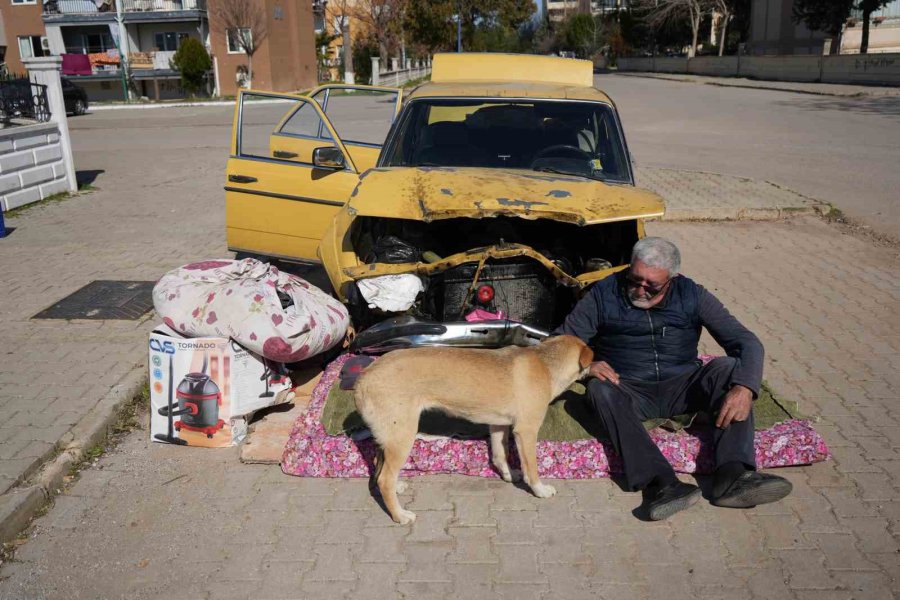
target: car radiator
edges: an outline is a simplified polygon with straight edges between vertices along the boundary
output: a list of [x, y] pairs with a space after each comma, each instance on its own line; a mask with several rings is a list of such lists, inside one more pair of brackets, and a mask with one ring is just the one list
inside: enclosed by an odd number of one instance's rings
[[542, 266], [532, 261], [487, 263], [480, 272], [476, 288], [487, 283], [494, 288], [494, 298], [487, 306], [476, 302], [473, 294], [469, 294], [478, 265], [474, 263], [462, 265], [444, 272], [440, 284], [432, 286], [431, 291], [436, 294], [436, 304], [441, 308], [442, 321], [460, 320], [465, 314], [478, 307], [495, 311], [502, 310], [511, 320], [546, 329], [552, 328], [555, 311], [557, 282]]

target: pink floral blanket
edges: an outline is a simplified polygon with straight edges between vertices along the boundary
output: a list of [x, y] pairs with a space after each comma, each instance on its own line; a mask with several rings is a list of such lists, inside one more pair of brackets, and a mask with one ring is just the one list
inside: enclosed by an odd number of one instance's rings
[[[369, 477], [375, 448], [372, 438], [356, 442], [346, 435], [328, 436], [321, 423], [321, 414], [328, 394], [348, 356], [343, 355], [329, 365], [313, 392], [308, 410], [297, 418], [285, 448], [282, 460], [282, 468], [285, 474], [308, 477]], [[621, 473], [621, 460], [610, 447], [595, 439], [562, 442], [538, 441], [537, 458], [541, 477], [560, 479], [587, 479], [608, 477], [610, 473]], [[447, 473], [486, 477], [499, 477], [490, 464], [487, 440], [462, 440], [443, 438], [435, 440], [416, 440], [403, 472], [404, 476], [431, 473]], [[809, 464], [829, 458], [829, 451], [824, 441], [806, 420], [788, 420], [769, 429], [755, 432], [756, 461], [759, 469]], [[675, 433], [655, 428], [649, 433], [676, 471], [683, 473], [707, 474], [712, 473], [711, 432], [703, 429], [690, 429]], [[518, 458], [513, 447], [510, 454], [511, 466], [518, 467]]]

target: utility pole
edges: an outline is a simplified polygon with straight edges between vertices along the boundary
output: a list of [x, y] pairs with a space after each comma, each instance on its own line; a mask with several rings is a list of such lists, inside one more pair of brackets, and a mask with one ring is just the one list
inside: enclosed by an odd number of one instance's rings
[[126, 28], [123, 21], [122, 8], [122, 0], [116, 0], [116, 19], [118, 27], [118, 40], [117, 47], [119, 52], [120, 62], [120, 69], [122, 73], [122, 77], [123, 95], [126, 102], [131, 100], [130, 91], [128, 85], [128, 77], [127, 68], [128, 70], [127, 58], [129, 47]]

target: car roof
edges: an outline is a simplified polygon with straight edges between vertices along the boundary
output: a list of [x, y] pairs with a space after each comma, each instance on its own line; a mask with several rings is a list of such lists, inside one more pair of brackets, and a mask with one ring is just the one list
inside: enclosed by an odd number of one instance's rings
[[612, 103], [609, 97], [603, 92], [591, 87], [557, 85], [544, 83], [499, 81], [495, 82], [461, 82], [450, 83], [426, 83], [419, 86], [407, 95], [409, 100], [428, 97], [455, 98], [518, 98], [563, 99]]
[[546, 56], [493, 53], [439, 53], [434, 56], [431, 81], [420, 85], [407, 95], [409, 99], [429, 97], [474, 97], [568, 99], [612, 103], [607, 95], [593, 87], [593, 64], [589, 61]]

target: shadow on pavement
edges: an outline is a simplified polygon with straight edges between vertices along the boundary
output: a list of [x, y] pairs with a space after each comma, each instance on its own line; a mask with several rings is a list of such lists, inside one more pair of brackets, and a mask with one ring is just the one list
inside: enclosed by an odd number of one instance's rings
[[783, 106], [796, 107], [807, 110], [815, 111], [830, 110], [869, 115], [879, 115], [897, 119], [900, 118], [900, 96], [876, 96], [872, 97], [847, 97], [843, 98], [835, 97], [805, 99], [801, 100], [779, 101], [775, 103]]
[[79, 188], [84, 185], [92, 185], [98, 176], [106, 172], [103, 170], [83, 170], [81, 171], [76, 171], [76, 180]]

